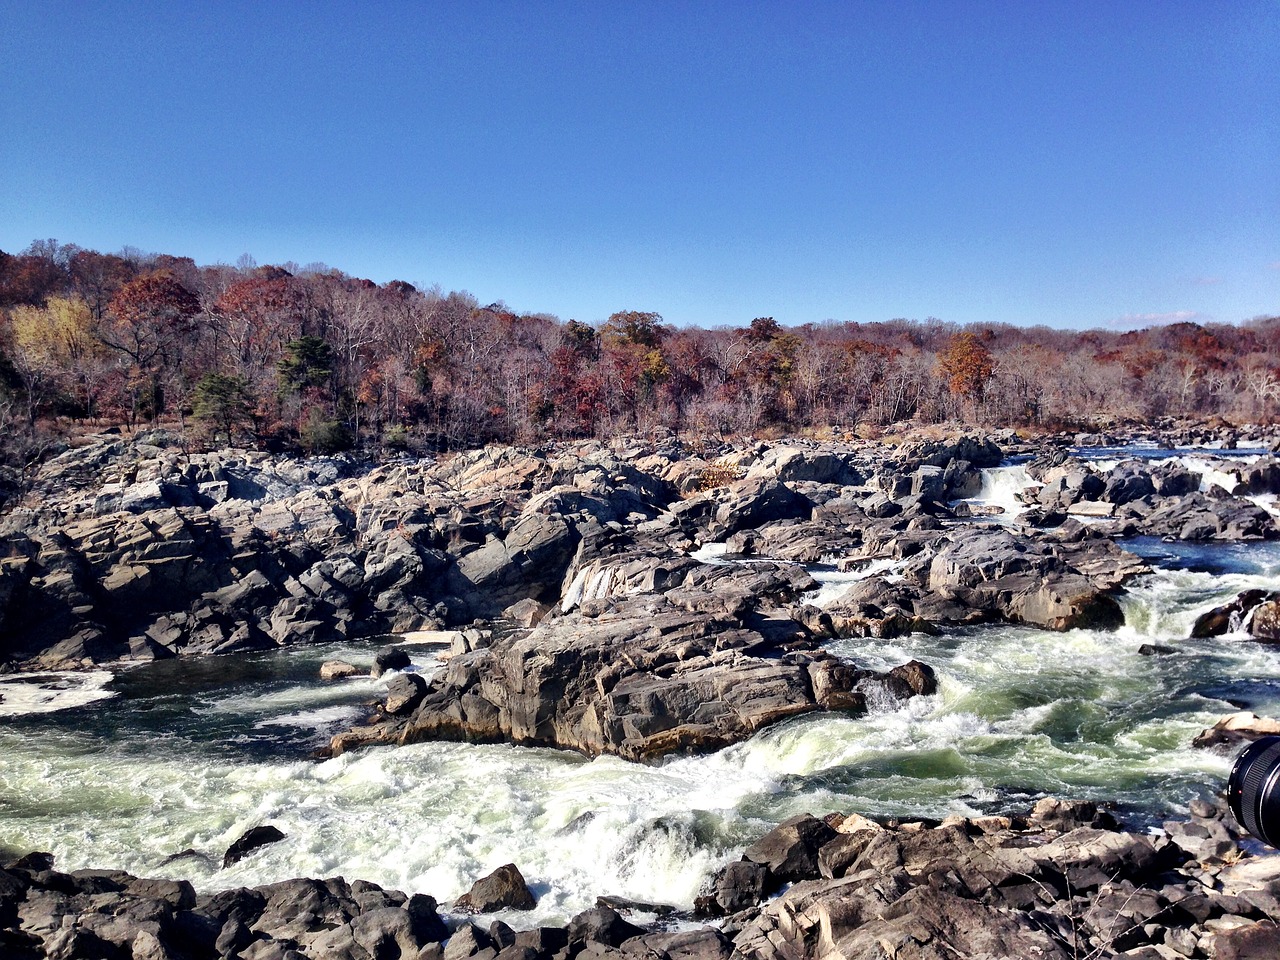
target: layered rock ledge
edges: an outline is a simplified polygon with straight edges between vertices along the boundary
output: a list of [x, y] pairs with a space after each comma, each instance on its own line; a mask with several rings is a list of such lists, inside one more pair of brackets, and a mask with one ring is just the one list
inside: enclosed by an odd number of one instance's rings
[[820, 709], [865, 712], [868, 699], [895, 699], [935, 692], [933, 670], [914, 661], [883, 674], [860, 668], [819, 649], [821, 638], [801, 619], [820, 619], [819, 610], [796, 607], [800, 592], [817, 585], [795, 565], [706, 566], [679, 560], [666, 564], [623, 558], [616, 567], [593, 565], [594, 571], [613, 570], [612, 578], [663, 579], [666, 592], [626, 593], [575, 602], [572, 611], [548, 617], [532, 630], [511, 632], [479, 650], [457, 653], [409, 709], [383, 709], [374, 723], [335, 736], [330, 749], [337, 754], [359, 745], [457, 739], [564, 747], [592, 755], [611, 753], [633, 760], [649, 760], [674, 752], [708, 751], [734, 743], [779, 720]]

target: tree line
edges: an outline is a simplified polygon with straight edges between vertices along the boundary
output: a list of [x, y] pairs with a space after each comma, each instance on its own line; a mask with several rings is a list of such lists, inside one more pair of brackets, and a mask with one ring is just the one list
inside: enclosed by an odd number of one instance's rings
[[594, 323], [512, 311], [500, 302], [482, 306], [470, 293], [419, 288], [402, 281], [379, 284], [319, 264], [260, 266], [244, 256], [239, 263], [199, 266], [190, 258], [130, 250], [106, 254], [47, 239], [13, 255], [0, 250], [0, 429], [11, 452], [76, 430], [175, 423], [195, 441], [326, 452], [364, 445], [416, 450], [665, 431], [706, 437], [873, 431], [901, 421], [948, 422], [1055, 429], [1086, 427], [1106, 418], [1207, 417], [1270, 422], [1280, 399], [1280, 317], [1258, 318], [1242, 325], [1177, 323], [1136, 330], [1069, 331], [997, 324], [958, 326], [934, 319], [782, 325], [769, 316], [708, 328], [670, 326], [655, 312], [624, 309]]

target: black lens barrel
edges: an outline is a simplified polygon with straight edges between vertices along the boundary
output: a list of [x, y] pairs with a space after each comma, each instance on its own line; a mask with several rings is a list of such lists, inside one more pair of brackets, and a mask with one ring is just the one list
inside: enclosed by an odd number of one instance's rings
[[1280, 847], [1280, 736], [1266, 736], [1258, 739], [1244, 749], [1234, 763], [1228, 782], [1228, 801], [1233, 814], [1242, 827], [1255, 837], [1273, 847]]

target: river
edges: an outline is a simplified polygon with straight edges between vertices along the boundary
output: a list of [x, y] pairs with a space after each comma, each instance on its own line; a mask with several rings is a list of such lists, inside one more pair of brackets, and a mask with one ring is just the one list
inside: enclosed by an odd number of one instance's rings
[[[83, 675], [0, 685], [0, 848], [53, 851], [61, 868], [98, 867], [190, 880], [203, 890], [252, 885], [298, 876], [345, 875], [449, 901], [502, 863], [516, 862], [540, 900], [534, 913], [506, 918], [516, 926], [564, 920], [605, 894], [688, 907], [709, 873], [772, 825], [793, 814], [836, 810], [907, 817], [1024, 811], [1043, 794], [1114, 801], [1121, 820], [1141, 828], [1184, 813], [1188, 802], [1222, 788], [1231, 759], [1189, 747], [1193, 735], [1239, 707], [1280, 715], [1280, 650], [1235, 635], [1207, 640], [1186, 640], [1195, 615], [1249, 587], [1274, 589], [1280, 566], [1280, 545], [1207, 545], [1126, 541], [1158, 567], [1120, 596], [1127, 624], [1116, 633], [985, 626], [891, 640], [839, 640], [832, 650], [879, 668], [918, 658], [937, 668], [940, 692], [902, 705], [876, 705], [869, 716], [813, 715], [785, 722], [720, 753], [645, 766], [547, 749], [441, 743], [366, 750], [320, 762], [309, 757], [332, 733], [349, 725], [382, 688], [368, 677], [324, 685], [316, 678], [321, 661], [338, 658], [369, 667], [379, 644], [344, 644], [149, 665]], [[245, 829], [271, 822], [288, 836], [224, 871], [220, 855]], [[979, 501], [996, 504], [1026, 478], [1021, 467], [992, 470]], [[827, 586], [812, 598], [825, 603], [851, 575], [820, 566], [813, 571]], [[435, 648], [406, 647], [423, 673], [436, 669]], [[1173, 655], [1140, 656], [1142, 643], [1171, 645]]]

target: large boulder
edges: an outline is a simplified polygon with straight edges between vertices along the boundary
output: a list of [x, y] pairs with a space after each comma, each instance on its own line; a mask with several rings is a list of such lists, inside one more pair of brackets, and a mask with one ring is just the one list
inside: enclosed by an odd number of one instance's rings
[[638, 761], [673, 753], [712, 750], [745, 739], [764, 726], [795, 715], [825, 709], [864, 711], [868, 689], [879, 688], [888, 697], [915, 695], [908, 676], [883, 675], [846, 663], [819, 649], [820, 637], [781, 608], [813, 583], [801, 569], [788, 565], [755, 564], [696, 567], [666, 592], [584, 598], [572, 612], [545, 618], [533, 629], [495, 638], [489, 647], [454, 656], [410, 716], [338, 734], [331, 747], [336, 752], [367, 742], [412, 742], [430, 739], [507, 740], [520, 744], [561, 746], [592, 755], [611, 753]]
[[505, 864], [475, 883], [468, 893], [462, 895], [454, 904], [454, 909], [477, 913], [487, 913], [502, 909], [531, 910], [536, 906], [536, 901], [516, 864]]
[[928, 567], [927, 586], [931, 591], [1006, 620], [1059, 630], [1081, 627], [1111, 630], [1123, 625], [1123, 614], [1116, 600], [1107, 594], [1108, 585], [1086, 575], [1069, 561], [1084, 562], [1073, 550], [1055, 550], [1051, 545], [1040, 543], [1028, 545], [1005, 531], [988, 529], [951, 540], [935, 553]]
[[720, 494], [709, 531], [710, 539], [722, 539], [740, 530], [751, 529], [779, 520], [808, 518], [812, 511], [812, 502], [780, 481], [760, 478], [743, 480], [724, 489]]
[[818, 862], [820, 849], [837, 836], [836, 831], [823, 821], [807, 813], [787, 820], [748, 847], [743, 855], [744, 859], [767, 867], [775, 886], [813, 877], [818, 874]]

